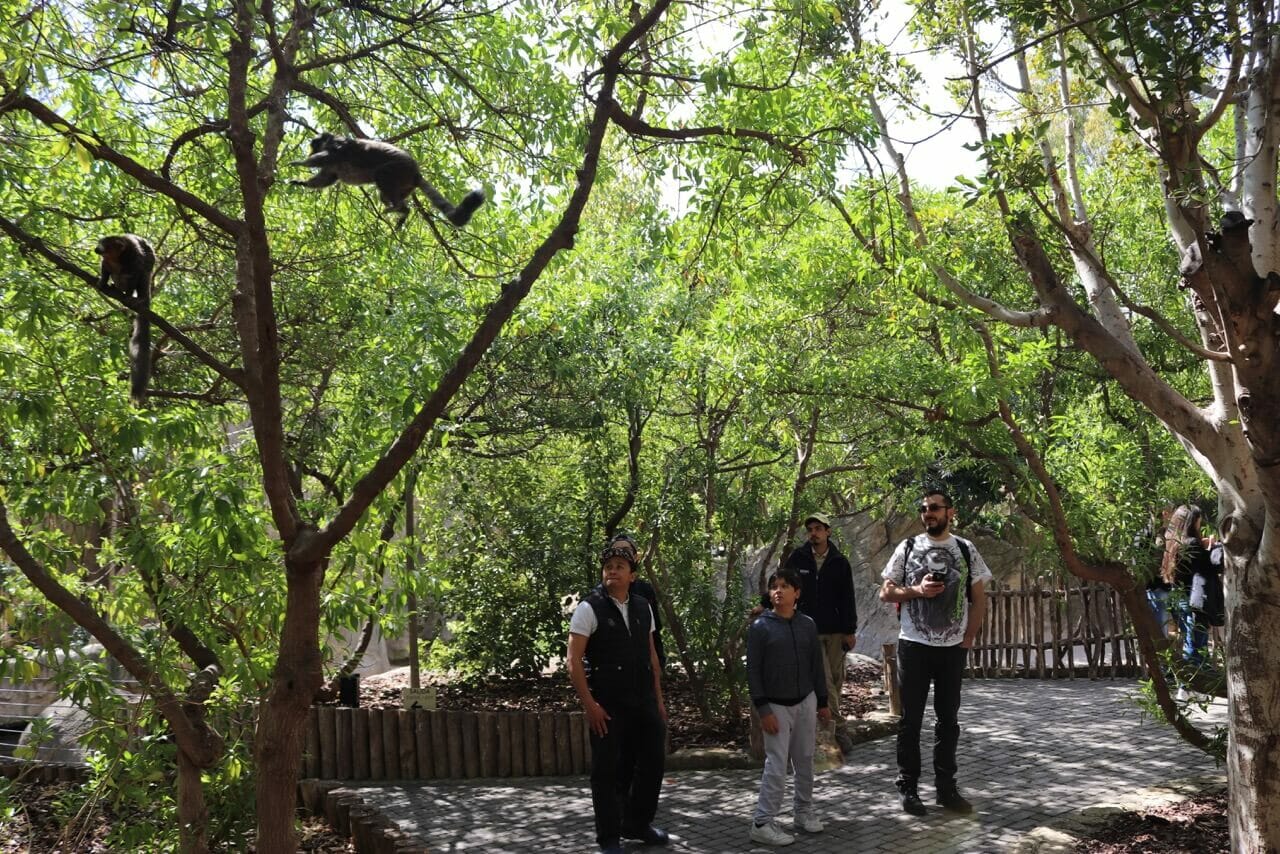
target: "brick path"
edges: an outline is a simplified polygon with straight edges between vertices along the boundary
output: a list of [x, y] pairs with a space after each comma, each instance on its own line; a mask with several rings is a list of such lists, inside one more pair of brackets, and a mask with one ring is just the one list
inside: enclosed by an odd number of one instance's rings
[[[1181, 742], [1171, 728], [1142, 717], [1132, 700], [1138, 686], [1128, 681], [970, 680], [964, 685], [959, 783], [977, 809], [972, 817], [951, 816], [932, 804], [929, 756], [933, 712], [926, 711], [921, 792], [930, 813], [919, 820], [901, 812], [891, 783], [896, 772], [893, 737], [858, 745], [842, 768], [818, 773], [814, 800], [828, 827], [821, 835], [801, 834], [787, 852], [898, 852], [912, 854], [1011, 851], [1026, 832], [1069, 812], [1175, 778], [1215, 773], [1213, 760]], [[514, 779], [351, 787], [364, 801], [424, 843], [431, 852], [480, 851], [553, 853], [596, 851], [586, 777]], [[676, 772], [665, 777], [656, 823], [670, 831], [675, 852], [739, 852], [771, 850], [749, 842], [746, 835], [758, 787], [759, 770]], [[1225, 721], [1226, 703], [1218, 700], [1208, 713], [1214, 721]], [[633, 842], [627, 851], [662, 852]]]

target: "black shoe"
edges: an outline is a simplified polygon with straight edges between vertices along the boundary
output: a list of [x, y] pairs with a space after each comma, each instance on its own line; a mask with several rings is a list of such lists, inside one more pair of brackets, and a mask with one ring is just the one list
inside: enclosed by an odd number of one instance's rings
[[669, 843], [669, 834], [664, 830], [650, 824], [642, 828], [636, 829], [623, 828], [621, 834], [624, 838], [641, 840], [645, 845], [657, 845], [664, 846]]
[[601, 845], [601, 854], [625, 854], [625, 850], [620, 841], [612, 841], [612, 842]]
[[913, 789], [908, 789], [900, 793], [902, 807], [904, 811], [912, 815], [921, 816], [927, 814], [927, 809], [919, 797], [917, 791]]
[[956, 788], [938, 790], [936, 794], [936, 803], [948, 811], [960, 814], [970, 814], [974, 811], [972, 804], [959, 793]]

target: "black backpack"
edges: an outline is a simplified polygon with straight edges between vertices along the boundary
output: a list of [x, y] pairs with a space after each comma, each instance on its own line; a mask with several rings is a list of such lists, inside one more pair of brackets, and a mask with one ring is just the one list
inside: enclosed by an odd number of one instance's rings
[[[965, 562], [965, 593], [967, 601], [972, 602], [971, 572], [971, 553], [968, 543], [959, 537], [954, 537]], [[903, 541], [904, 551], [903, 561], [905, 573], [907, 563], [913, 548], [915, 536], [910, 536]], [[901, 601], [895, 605], [900, 619]]]

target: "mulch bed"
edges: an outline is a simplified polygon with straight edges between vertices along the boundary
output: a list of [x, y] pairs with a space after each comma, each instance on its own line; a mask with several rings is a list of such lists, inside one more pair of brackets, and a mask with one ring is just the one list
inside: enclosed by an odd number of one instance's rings
[[[62, 801], [85, 784], [66, 782], [41, 783], [13, 781], [6, 791], [0, 789], [0, 854], [107, 854], [121, 850], [108, 845], [107, 839], [113, 823], [128, 821], [130, 817], [119, 815], [104, 801], [74, 817], [68, 817]], [[335, 833], [322, 818], [308, 816], [303, 819], [299, 831], [299, 850], [316, 854], [354, 854], [356, 849], [351, 841]]]
[[[516, 678], [494, 676], [463, 684], [446, 682], [440, 676], [422, 677], [420, 684], [434, 684], [437, 691], [437, 708], [448, 710], [470, 710], [539, 712], [580, 710], [580, 704], [566, 673]], [[663, 682], [664, 699], [667, 708], [672, 750], [717, 747], [747, 750], [750, 716], [745, 689], [742, 698], [743, 707], [735, 719], [726, 718], [723, 707], [713, 706], [714, 719], [706, 722], [700, 714], [690, 682], [680, 671], [669, 667]], [[877, 695], [881, 692], [882, 671], [878, 665], [862, 663], [847, 667], [840, 709], [845, 715], [860, 718], [875, 708]], [[410, 685], [407, 669], [402, 668], [360, 680], [360, 704], [368, 708], [400, 708], [400, 691]]]
[[1073, 850], [1079, 854], [1230, 854], [1226, 793], [1222, 792], [1197, 796], [1177, 803], [1136, 812], [1123, 813], [1079, 843]]

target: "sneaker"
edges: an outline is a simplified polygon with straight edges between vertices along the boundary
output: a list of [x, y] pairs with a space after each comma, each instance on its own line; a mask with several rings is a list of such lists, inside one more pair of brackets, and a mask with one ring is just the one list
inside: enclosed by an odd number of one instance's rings
[[948, 811], [960, 814], [969, 814], [973, 812], [973, 805], [954, 788], [938, 790], [936, 794], [936, 803]]
[[786, 833], [774, 822], [772, 821], [764, 825], [757, 825], [753, 822], [749, 836], [751, 841], [774, 846], [784, 846], [792, 844], [795, 840], [794, 836]]
[[1189, 700], [1189, 694], [1185, 687], [1180, 686], [1177, 691], [1175, 697], [1175, 701], [1180, 703]]
[[917, 791], [913, 789], [908, 789], [900, 793], [901, 803], [903, 810], [912, 815], [921, 816], [927, 814], [927, 809], [919, 797]]
[[812, 814], [796, 816], [793, 822], [795, 831], [802, 831], [808, 833], [821, 833], [824, 829], [824, 823], [816, 816]]

